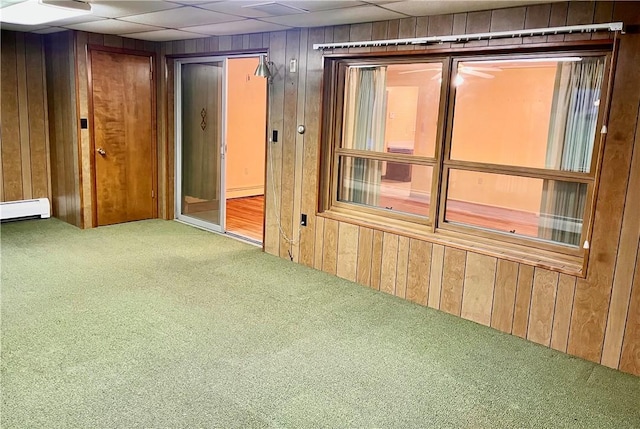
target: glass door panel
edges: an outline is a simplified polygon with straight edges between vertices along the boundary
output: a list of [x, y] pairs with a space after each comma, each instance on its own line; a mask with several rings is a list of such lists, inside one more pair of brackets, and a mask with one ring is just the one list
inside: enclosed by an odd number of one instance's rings
[[221, 146], [223, 139], [223, 117], [224, 61], [181, 64], [180, 76], [181, 94], [181, 171], [180, 214], [213, 229], [222, 229], [224, 202], [222, 176]]

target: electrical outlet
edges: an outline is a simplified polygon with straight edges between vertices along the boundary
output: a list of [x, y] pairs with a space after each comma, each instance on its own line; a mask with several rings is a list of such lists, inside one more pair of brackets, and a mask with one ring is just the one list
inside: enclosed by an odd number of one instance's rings
[[307, 214], [301, 214], [301, 218], [300, 225], [303, 226], [307, 226]]

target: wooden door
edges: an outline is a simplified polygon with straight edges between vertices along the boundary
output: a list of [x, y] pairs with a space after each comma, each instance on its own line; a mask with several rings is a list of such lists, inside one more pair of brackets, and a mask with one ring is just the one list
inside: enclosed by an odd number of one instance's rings
[[152, 57], [125, 53], [91, 50], [91, 89], [93, 113], [94, 179], [95, 211], [94, 224], [98, 226], [152, 218], [155, 214], [154, 171], [155, 148], [153, 142], [153, 100]]

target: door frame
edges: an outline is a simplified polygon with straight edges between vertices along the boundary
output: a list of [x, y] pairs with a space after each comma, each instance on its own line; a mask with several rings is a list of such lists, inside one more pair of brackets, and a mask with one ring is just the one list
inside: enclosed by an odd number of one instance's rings
[[[88, 128], [90, 136], [89, 150], [91, 155], [90, 157], [91, 201], [92, 223], [91, 227], [98, 227], [98, 212], [97, 191], [95, 158], [96, 154], [94, 109], [93, 98], [92, 51], [99, 51], [120, 54], [140, 56], [146, 57], [150, 59], [151, 111], [151, 132], [152, 180], [152, 219], [158, 218], [158, 162], [157, 139], [157, 119], [156, 96], [157, 89], [156, 82], [156, 67], [157, 62], [155, 52], [136, 50], [98, 45], [88, 44], [86, 53], [87, 59], [88, 97]], [[80, 171], [80, 179], [82, 182], [82, 171]]]
[[[174, 218], [178, 220], [198, 227], [207, 230], [227, 235], [226, 226], [226, 168], [228, 95], [228, 59], [258, 57], [262, 55], [267, 55], [267, 50], [254, 52], [242, 52], [236, 53], [192, 55], [188, 57], [182, 57], [174, 58], [174, 125], [174, 139], [175, 143], [174, 150], [175, 157], [174, 172]], [[220, 183], [220, 221], [218, 225], [203, 221], [187, 215], [182, 214], [182, 131], [182, 89], [181, 80], [182, 64], [222, 61], [223, 65], [222, 111], [221, 142], [221, 158], [219, 175]], [[269, 115], [268, 110], [264, 121], [268, 127]], [[263, 225], [266, 217], [266, 212], [263, 216]], [[264, 225], [263, 228], [263, 243], [264, 248]], [[265, 182], [265, 195], [266, 193], [266, 180]], [[265, 175], [266, 173], [266, 161], [265, 163]]]

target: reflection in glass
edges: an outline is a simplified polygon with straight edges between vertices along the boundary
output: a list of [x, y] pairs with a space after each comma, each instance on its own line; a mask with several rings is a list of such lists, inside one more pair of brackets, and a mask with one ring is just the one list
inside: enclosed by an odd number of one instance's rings
[[587, 184], [460, 170], [450, 170], [445, 215], [445, 221], [458, 223], [535, 238], [572, 246], [580, 246], [587, 191]]
[[220, 183], [219, 174], [221, 166], [220, 149], [222, 118], [222, 84], [223, 74], [222, 61], [202, 64], [183, 64], [181, 69], [182, 125], [182, 214], [197, 218], [218, 225], [220, 224]]
[[399, 162], [392, 162], [350, 157], [340, 157], [338, 199], [340, 201], [354, 203], [378, 208], [428, 217], [429, 209], [433, 167]]
[[478, 162], [589, 173], [591, 164], [605, 65], [605, 57], [566, 57], [484, 61], [465, 61], [458, 64], [458, 76], [463, 76], [463, 81], [456, 88], [451, 159]]
[[356, 66], [348, 68], [345, 87], [344, 114], [342, 148], [379, 152], [411, 154], [426, 157], [434, 157], [440, 96], [442, 67], [442, 63], [418, 63], [368, 67]]

